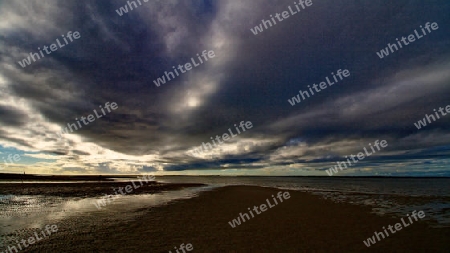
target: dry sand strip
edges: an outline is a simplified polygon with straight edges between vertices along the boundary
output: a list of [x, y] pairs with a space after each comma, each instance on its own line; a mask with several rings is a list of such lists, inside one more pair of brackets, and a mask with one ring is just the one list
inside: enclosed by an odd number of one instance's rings
[[[61, 224], [59, 233], [44, 244], [34, 247], [32, 252], [68, 252], [168, 252], [173, 246], [187, 241], [195, 246], [195, 252], [449, 252], [450, 247], [447, 240], [450, 236], [450, 228], [432, 229], [424, 222], [417, 223], [368, 248], [362, 242], [376, 230], [383, 226], [397, 222], [398, 218], [392, 217], [381, 217], [370, 213], [370, 209], [366, 207], [335, 203], [307, 193], [290, 191], [291, 198], [280, 205], [263, 213], [233, 229], [229, 226], [228, 221], [249, 207], [262, 203], [270, 196], [281, 190], [276, 189], [247, 186], [229, 186], [200, 194], [198, 198], [177, 201], [168, 205], [146, 210], [144, 215], [135, 221], [127, 222], [118, 222], [113, 224], [97, 223], [92, 219], [88, 221], [79, 219], [69, 224], [77, 224], [68, 228]], [[80, 228], [80, 223], [90, 223], [90, 229]]]

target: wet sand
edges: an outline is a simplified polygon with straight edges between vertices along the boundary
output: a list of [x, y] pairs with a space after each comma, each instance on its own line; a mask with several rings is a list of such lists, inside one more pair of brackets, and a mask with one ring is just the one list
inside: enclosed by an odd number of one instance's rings
[[400, 220], [395, 217], [382, 217], [372, 214], [370, 208], [333, 202], [308, 193], [290, 191], [290, 198], [234, 228], [227, 223], [237, 217], [240, 212], [248, 212], [247, 208], [263, 204], [280, 190], [276, 189], [247, 186], [230, 186], [201, 193], [200, 197], [172, 202], [168, 205], [139, 210], [140, 216], [129, 221], [120, 216], [114, 217], [114, 222], [104, 222], [100, 212], [94, 213], [90, 219], [70, 218], [58, 224], [59, 231], [51, 237], [20, 252], [168, 252], [183, 243], [191, 243], [194, 248], [193, 252], [362, 252], [449, 252], [450, 228], [433, 229], [424, 221], [418, 221], [368, 248], [362, 243], [376, 231], [381, 231], [382, 226], [393, 225]]
[[[19, 183], [4, 183], [0, 184], [1, 194], [6, 195], [41, 195], [67, 197], [94, 197], [109, 194], [113, 195], [115, 194], [113, 189], [123, 188], [133, 184], [130, 182], [88, 182], [84, 183], [27, 183], [23, 184]], [[155, 181], [147, 182], [142, 185], [136, 183], [139, 188], [135, 189], [126, 195], [143, 194], [151, 194], [163, 191], [169, 191], [182, 189], [188, 187], [194, 187], [205, 186], [202, 184], [175, 184], [159, 183]]]

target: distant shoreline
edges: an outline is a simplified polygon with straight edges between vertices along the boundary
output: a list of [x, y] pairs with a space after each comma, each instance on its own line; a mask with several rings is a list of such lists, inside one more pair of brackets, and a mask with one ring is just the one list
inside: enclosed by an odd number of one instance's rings
[[[44, 175], [28, 174], [6, 173], [0, 173], [0, 182], [3, 180], [23, 180], [46, 181], [106, 181], [111, 182], [118, 178], [129, 179], [137, 178], [139, 175], [71, 175]], [[155, 175], [156, 178], [161, 177], [247, 177], [251, 178], [255, 177], [262, 178], [266, 177], [267, 178], [283, 177], [286, 178], [331, 178], [328, 176], [286, 176], [244, 175]], [[375, 178], [401, 178], [405, 179], [409, 178], [414, 179], [419, 179], [423, 178], [428, 179], [449, 179], [450, 176], [333, 176], [333, 178]]]
[[26, 174], [4, 173], [0, 173], [0, 180], [23, 180], [46, 181], [50, 181], [48, 180], [55, 181], [114, 181], [114, 178], [137, 178], [139, 175], [44, 175]]

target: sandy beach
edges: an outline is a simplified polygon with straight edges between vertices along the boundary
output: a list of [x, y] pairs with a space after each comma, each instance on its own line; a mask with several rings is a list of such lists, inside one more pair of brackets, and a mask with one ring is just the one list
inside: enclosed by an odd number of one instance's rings
[[135, 211], [141, 212], [138, 218], [132, 220], [116, 217], [115, 222], [102, 222], [101, 214], [94, 213], [90, 219], [69, 218], [58, 224], [59, 231], [46, 240], [21, 252], [168, 252], [184, 243], [193, 245], [193, 252], [362, 252], [448, 252], [449, 248], [447, 240], [450, 236], [450, 228], [432, 228], [424, 221], [417, 222], [368, 248], [362, 243], [376, 231], [381, 231], [381, 227], [400, 222], [397, 217], [373, 215], [368, 207], [336, 203], [308, 193], [289, 191], [290, 198], [234, 228], [227, 223], [243, 212], [248, 212], [247, 208], [263, 204], [269, 199], [273, 202], [271, 195], [281, 191], [277, 189], [248, 186], [229, 186], [201, 193], [199, 197], [171, 202], [167, 205]]

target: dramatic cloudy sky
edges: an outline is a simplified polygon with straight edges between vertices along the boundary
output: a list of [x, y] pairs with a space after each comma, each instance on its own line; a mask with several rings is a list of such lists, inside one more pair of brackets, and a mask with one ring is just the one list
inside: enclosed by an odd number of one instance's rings
[[[114, 11], [127, 3], [123, 0], [100, 1], [17, 0], [0, 2], [0, 152], [2, 172], [53, 173], [61, 174], [112, 173], [292, 175], [327, 175], [325, 171], [345, 156], [358, 153], [376, 140], [387, 140], [389, 146], [338, 175], [411, 175], [450, 176], [450, 116], [446, 116], [419, 130], [413, 124], [436, 109], [450, 105], [450, 5], [448, 0], [398, 0], [394, 1], [312, 0], [313, 5], [256, 36], [249, 30], [271, 15], [287, 10], [294, 1], [286, 0], [217, 1], [207, 0], [150, 0], [121, 17]], [[337, 69], [349, 69], [351, 76], [293, 107], [287, 101], [313, 83], [319, 83]], [[203, 50], [214, 50], [216, 57], [167, 83], [157, 88], [153, 81], [175, 65], [184, 64]], [[410, 34], [427, 22], [437, 22], [440, 28], [383, 59], [375, 53], [396, 39]], [[221, 135], [241, 121], [251, 121], [254, 127], [205, 154], [194, 155], [190, 152], [212, 136]], [[24, 68], [17, 63], [44, 45], [48, 46], [69, 31], [78, 31], [82, 37]], [[73, 133], [57, 137], [58, 130], [77, 119], [90, 114], [108, 101], [117, 103], [119, 108]], [[21, 159], [14, 164], [4, 164], [2, 159], [18, 153]]]

